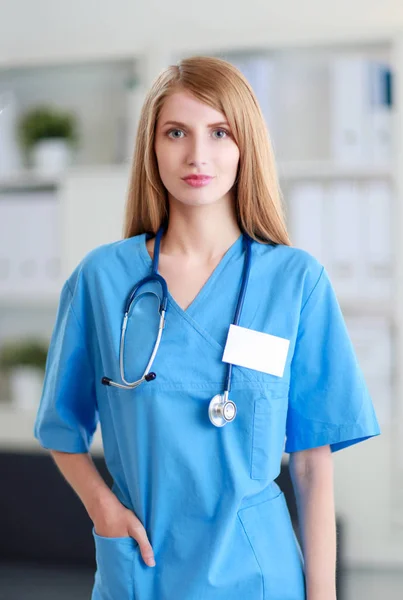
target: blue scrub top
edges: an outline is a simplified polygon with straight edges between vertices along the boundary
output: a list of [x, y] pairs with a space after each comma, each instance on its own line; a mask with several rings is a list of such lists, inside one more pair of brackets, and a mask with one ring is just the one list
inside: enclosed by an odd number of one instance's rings
[[[378, 422], [332, 286], [325, 268], [309, 253], [293, 247], [252, 243], [252, 266], [240, 326], [291, 340], [283, 377], [234, 365], [231, 396], [238, 408], [236, 419], [220, 429], [212, 425], [207, 414], [210, 398], [223, 391], [227, 366], [222, 359], [229, 327], [234, 316], [244, 262], [243, 236], [236, 239], [190, 306], [185, 311], [169, 296], [166, 324], [153, 368], [158, 377], [130, 391], [101, 385], [103, 375], [120, 383], [119, 350], [122, 316], [126, 299], [133, 285], [151, 272], [152, 261], [146, 247], [146, 233], [120, 241], [99, 247], [87, 255], [64, 284], [48, 355], [43, 392], [35, 424], [35, 436], [43, 447], [71, 453], [88, 453], [98, 420], [101, 426], [106, 463], [114, 481], [113, 492], [143, 523], [155, 553], [156, 567], [145, 566], [136, 541], [131, 538], [105, 538], [94, 533], [97, 563], [92, 600], [235, 600], [301, 600], [305, 599], [303, 562], [283, 494], [274, 481], [279, 474], [282, 454], [329, 444], [333, 452], [379, 434]], [[149, 295], [134, 305], [128, 328], [125, 355], [126, 380], [139, 379], [148, 361], [159, 321], [154, 297]], [[149, 290], [160, 291], [156, 284], [149, 284]]]

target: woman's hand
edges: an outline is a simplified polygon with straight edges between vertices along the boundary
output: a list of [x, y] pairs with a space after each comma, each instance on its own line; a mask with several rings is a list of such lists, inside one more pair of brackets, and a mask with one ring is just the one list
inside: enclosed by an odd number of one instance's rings
[[90, 453], [68, 453], [56, 451], [51, 451], [52, 456], [62, 474], [80, 498], [89, 516], [93, 522], [96, 533], [103, 537], [132, 537], [138, 542], [143, 559], [148, 566], [155, 566], [153, 551], [145, 530], [142, 524], [134, 513], [121, 504], [115, 495], [106, 484], [95, 466]]
[[102, 505], [98, 504], [91, 512], [90, 516], [93, 522], [96, 534], [103, 537], [132, 537], [138, 542], [141, 554], [146, 564], [151, 567], [155, 565], [153, 550], [144, 527], [141, 522], [132, 511], [123, 506], [116, 497], [113, 495], [108, 498], [107, 503]]

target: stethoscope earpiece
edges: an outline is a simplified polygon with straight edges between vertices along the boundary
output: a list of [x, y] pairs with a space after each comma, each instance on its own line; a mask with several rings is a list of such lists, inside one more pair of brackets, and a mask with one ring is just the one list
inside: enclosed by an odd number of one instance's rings
[[[106, 377], [102, 377], [101, 382], [104, 385], [120, 387], [126, 390], [128, 386], [123, 386], [112, 381], [110, 378]], [[157, 376], [155, 372], [151, 372], [146, 375], [142, 378], [148, 382], [153, 381], [156, 377]], [[132, 385], [131, 387], [136, 387]]]

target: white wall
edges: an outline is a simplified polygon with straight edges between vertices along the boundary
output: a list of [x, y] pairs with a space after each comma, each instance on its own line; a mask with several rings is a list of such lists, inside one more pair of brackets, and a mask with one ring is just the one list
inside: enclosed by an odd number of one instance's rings
[[297, 40], [311, 31], [314, 36], [322, 35], [325, 40], [342, 32], [348, 37], [360, 33], [381, 33], [386, 30], [395, 30], [403, 24], [403, 3], [399, 0], [385, 0], [381, 2], [369, 2], [365, 0], [339, 0], [335, 2], [315, 0], [300, 2], [293, 0], [252, 0], [235, 4], [230, 0], [206, 0], [201, 4], [193, 4], [183, 0], [136, 2], [132, 0], [85, 0], [72, 0], [65, 2], [58, 0], [38, 0], [32, 3], [25, 0], [15, 0], [8, 2], [0, 0], [0, 64], [42, 60], [57, 60], [62, 57], [89, 56], [132, 53], [158, 45], [181, 47], [203, 48], [207, 42], [221, 48], [228, 45], [256, 44], [271, 42], [281, 38]]

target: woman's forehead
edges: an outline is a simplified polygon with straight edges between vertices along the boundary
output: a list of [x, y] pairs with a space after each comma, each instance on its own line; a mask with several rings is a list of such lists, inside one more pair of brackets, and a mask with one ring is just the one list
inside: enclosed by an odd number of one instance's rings
[[159, 116], [158, 121], [163, 125], [165, 121], [173, 121], [184, 122], [187, 120], [200, 122], [200, 119], [207, 124], [218, 122], [226, 122], [226, 117], [222, 112], [201, 101], [188, 91], [178, 91], [168, 96], [164, 101]]

